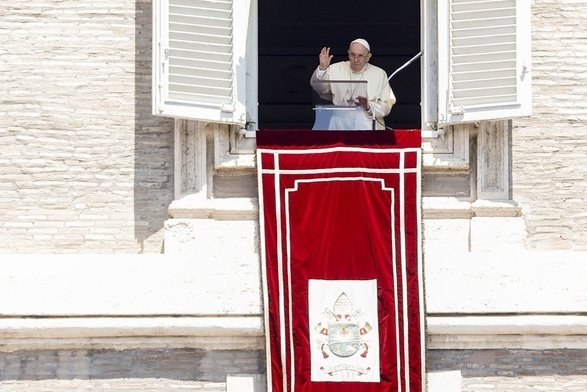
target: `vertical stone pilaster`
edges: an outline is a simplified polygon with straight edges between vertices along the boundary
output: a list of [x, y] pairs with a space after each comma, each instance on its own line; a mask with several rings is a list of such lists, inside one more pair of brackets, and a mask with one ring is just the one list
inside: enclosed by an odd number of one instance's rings
[[199, 127], [197, 122], [179, 119], [175, 121], [174, 136], [175, 164], [175, 198], [177, 199], [187, 194], [201, 194], [205, 198], [207, 195], [208, 183], [207, 168], [207, 134], [206, 130]]
[[491, 122], [482, 122], [479, 126], [477, 140], [477, 199], [488, 200], [507, 200], [511, 199], [510, 179], [511, 165], [510, 153], [511, 149], [511, 121], [493, 121]]

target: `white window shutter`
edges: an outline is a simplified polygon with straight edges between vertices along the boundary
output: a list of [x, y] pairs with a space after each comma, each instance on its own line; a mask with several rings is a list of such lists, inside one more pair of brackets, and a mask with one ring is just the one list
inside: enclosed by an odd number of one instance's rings
[[438, 61], [438, 125], [526, 116], [531, 114], [531, 95], [530, 0], [450, 0], [438, 2]]
[[247, 24], [249, 20], [250, 1], [240, 0], [154, 0], [153, 77], [153, 114], [165, 116], [224, 123], [246, 124], [246, 66], [245, 57]]

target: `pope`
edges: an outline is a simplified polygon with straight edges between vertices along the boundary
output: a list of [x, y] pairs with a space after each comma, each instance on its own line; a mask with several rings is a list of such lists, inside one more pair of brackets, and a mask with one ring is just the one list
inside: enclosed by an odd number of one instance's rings
[[[372, 115], [376, 115], [376, 129], [385, 129], [384, 117], [388, 115], [396, 100], [388, 81], [388, 74], [382, 69], [369, 63], [372, 56], [369, 43], [365, 39], [357, 38], [350, 43], [348, 51], [348, 60], [335, 63], [331, 63], [333, 57], [330, 53], [330, 47], [323, 47], [319, 55], [319, 64], [313, 73], [310, 82], [313, 89], [323, 98], [330, 100], [335, 105], [346, 105], [353, 104], [363, 108], [364, 116], [372, 120]], [[351, 84], [325, 83], [327, 81], [342, 81], [340, 80], [359, 81], [367, 81], [367, 96], [353, 94]]]

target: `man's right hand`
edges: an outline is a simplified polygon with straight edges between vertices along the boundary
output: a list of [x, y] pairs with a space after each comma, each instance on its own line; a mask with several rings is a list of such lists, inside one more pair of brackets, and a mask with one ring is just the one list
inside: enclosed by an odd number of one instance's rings
[[320, 63], [319, 68], [321, 70], [325, 70], [329, 67], [331, 60], [333, 57], [333, 55], [330, 55], [330, 47], [323, 47], [320, 53], [319, 58]]

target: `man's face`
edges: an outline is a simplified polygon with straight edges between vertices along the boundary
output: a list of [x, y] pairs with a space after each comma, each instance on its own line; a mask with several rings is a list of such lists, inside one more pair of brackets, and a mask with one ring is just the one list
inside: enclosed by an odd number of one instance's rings
[[352, 43], [349, 48], [348, 52], [351, 70], [355, 72], [361, 71], [368, 62], [371, 57], [371, 55], [366, 48], [362, 45], [358, 43]]

